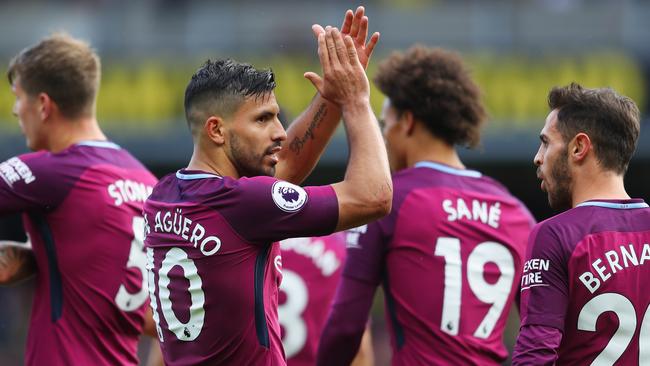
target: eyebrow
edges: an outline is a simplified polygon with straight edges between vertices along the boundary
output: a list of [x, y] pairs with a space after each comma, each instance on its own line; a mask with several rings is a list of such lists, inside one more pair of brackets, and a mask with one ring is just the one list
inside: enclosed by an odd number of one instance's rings
[[265, 110], [266, 111], [262, 111], [257, 114], [256, 113], [256, 118], [270, 118], [280, 114], [279, 113], [275, 113], [275, 111]]

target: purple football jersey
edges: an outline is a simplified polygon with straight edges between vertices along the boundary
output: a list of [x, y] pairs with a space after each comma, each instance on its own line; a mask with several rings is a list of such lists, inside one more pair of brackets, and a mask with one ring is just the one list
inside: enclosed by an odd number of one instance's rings
[[556, 365], [590, 364], [595, 365], [639, 365], [641, 360], [650, 361], [650, 343], [642, 343], [650, 341], [650, 297], [643, 283], [650, 278], [650, 252], [650, 207], [639, 199], [635, 200], [609, 200], [587, 201], [570, 210], [549, 219], [536, 226], [531, 235], [521, 285], [521, 305], [522, 325], [542, 325], [557, 328], [563, 332]]
[[317, 347], [327, 316], [332, 301], [341, 275], [346, 253], [345, 244], [345, 237], [343, 233], [336, 233], [327, 237], [301, 238], [288, 239], [281, 242], [281, 247], [283, 259], [283, 277], [280, 295], [279, 318], [282, 331], [282, 338], [288, 366], [310, 366], [315, 364]]
[[338, 204], [334, 190], [329, 186], [304, 188], [268, 177], [259, 177], [235, 179], [196, 171], [183, 170], [162, 179], [145, 205], [146, 236], [151, 302], [166, 365], [285, 365], [278, 319], [278, 287], [281, 281], [282, 263], [278, 241], [290, 237], [325, 235], [333, 232], [338, 220]]
[[507, 355], [502, 336], [508, 312], [515, 295], [524, 255], [527, 238], [534, 221], [527, 209], [498, 183], [476, 171], [455, 169], [445, 165], [429, 162], [420, 162], [413, 168], [400, 171], [393, 176], [394, 190], [393, 207], [390, 215], [374, 223], [351, 230], [347, 233], [348, 256], [343, 275], [374, 284], [383, 283], [393, 354], [392, 365], [498, 365]]
[[156, 181], [155, 177], [127, 152], [111, 142], [87, 141], [72, 146], [60, 153], [38, 152], [12, 158], [0, 164], [0, 213], [23, 212], [26, 231], [31, 241], [38, 269], [26, 348], [26, 365], [137, 365], [137, 342], [142, 329], [146, 302], [148, 295], [146, 283], [146, 258], [143, 247], [144, 221], [142, 217], [143, 204]]

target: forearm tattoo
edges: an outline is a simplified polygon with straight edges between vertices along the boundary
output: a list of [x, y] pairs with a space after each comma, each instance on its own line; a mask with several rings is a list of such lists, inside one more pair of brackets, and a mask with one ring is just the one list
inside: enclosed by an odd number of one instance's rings
[[322, 103], [319, 107], [313, 118], [313, 119], [305, 132], [302, 137], [296, 137], [290, 142], [289, 149], [297, 155], [299, 155], [307, 141], [315, 138], [315, 131], [321, 123], [326, 113], [327, 108], [326, 104]]

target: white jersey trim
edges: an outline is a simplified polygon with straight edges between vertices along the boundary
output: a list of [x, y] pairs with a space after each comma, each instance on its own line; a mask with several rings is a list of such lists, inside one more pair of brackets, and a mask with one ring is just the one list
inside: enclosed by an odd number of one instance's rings
[[607, 208], [618, 209], [631, 209], [646, 208], [650, 207], [647, 203], [643, 202], [631, 203], [617, 203], [597, 201], [589, 201], [578, 204], [576, 207], [584, 207], [591, 206]]
[[85, 141], [81, 141], [76, 144], [78, 146], [86, 146], [104, 148], [116, 149], [117, 150], [121, 149], [122, 148], [118, 145], [112, 142], [108, 141], [101, 141], [83, 140]]
[[460, 169], [450, 167], [445, 165], [433, 162], [427, 161], [420, 161], [415, 164], [415, 168], [428, 168], [440, 171], [446, 173], [454, 175], [469, 177], [476, 178], [480, 178], [482, 175], [479, 171]]
[[184, 174], [180, 172], [180, 170], [176, 172], [176, 176], [178, 179], [185, 180], [191, 180], [202, 179], [215, 178], [222, 179], [222, 177], [218, 175], [206, 173]]

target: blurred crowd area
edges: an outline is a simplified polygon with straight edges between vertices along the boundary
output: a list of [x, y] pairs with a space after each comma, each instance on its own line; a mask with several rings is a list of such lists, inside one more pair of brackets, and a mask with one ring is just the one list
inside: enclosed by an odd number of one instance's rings
[[[625, 181], [632, 196], [650, 198], [650, 139], [647, 109], [650, 105], [650, 1], [632, 0], [375, 0], [362, 3], [338, 0], [313, 2], [293, 0], [271, 1], [254, 0], [222, 1], [150, 0], [58, 0], [54, 1], [0, 0], [0, 71], [3, 75], [12, 56], [51, 32], [64, 31], [90, 42], [101, 55], [103, 76], [98, 105], [100, 122], [111, 138], [131, 151], [160, 177], [185, 165], [192, 148], [183, 115], [183, 92], [191, 74], [207, 58], [231, 57], [275, 70], [278, 86], [275, 94], [288, 120], [300, 113], [314, 95], [313, 86], [303, 78], [304, 71], [319, 70], [315, 41], [310, 28], [313, 23], [339, 26], [346, 9], [365, 5], [371, 31], [381, 31], [381, 38], [368, 71], [371, 77], [375, 74], [378, 62], [394, 50], [403, 50], [416, 43], [456, 50], [466, 59], [481, 89], [490, 116], [479, 151], [461, 153], [470, 166], [498, 179], [527, 204], [539, 220], [551, 216], [530, 161], [538, 146], [538, 134], [547, 113], [546, 96], [550, 87], [576, 81], [588, 87], [610, 86], [634, 99], [641, 108], [644, 121], [638, 150]], [[18, 286], [0, 289], [0, 366], [21, 365], [31, 300], [31, 281]], [[11, 114], [13, 99], [8, 82], [0, 86], [0, 161], [27, 151], [15, 118]], [[308, 184], [329, 184], [342, 176], [347, 154], [344, 135], [338, 132]], [[378, 297], [372, 314], [378, 365], [388, 365], [389, 351], [384, 324], [382, 300]], [[24, 239], [18, 217], [0, 218], [0, 238]], [[382, 96], [373, 88], [372, 100], [376, 113], [381, 108]], [[516, 319], [507, 333], [511, 343], [516, 331]]]
[[[275, 70], [278, 82], [277, 97], [288, 116], [295, 116], [314, 94], [313, 87], [302, 76], [305, 71], [318, 70], [316, 43], [309, 26], [314, 23], [339, 25], [345, 9], [359, 5], [349, 1], [310, 2], [298, 1], [202, 1], [151, 0], [147, 1], [3, 1], [0, 19], [2, 70], [16, 52], [52, 31], [65, 31], [89, 41], [97, 48], [103, 60], [103, 81], [98, 105], [100, 118], [109, 129], [164, 133], [182, 121], [182, 95], [189, 76], [208, 57], [232, 57]], [[650, 16], [650, 3], [646, 1], [555, 0], [443, 1], [405, 0], [399, 1], [378, 0], [365, 3], [372, 31], [380, 31], [382, 35], [374, 60], [379, 60], [393, 50], [406, 48], [415, 43], [458, 50], [466, 58], [483, 90], [492, 129], [535, 128], [546, 112], [545, 97], [548, 88], [576, 80], [587, 86], [609, 85], [634, 98], [645, 110], [650, 59], [650, 27], [647, 20]], [[12, 132], [18, 131], [10, 115], [10, 102], [0, 104], [0, 128]], [[9, 88], [0, 88], [0, 99], [11, 98]], [[381, 94], [372, 93], [374, 107], [380, 108]], [[374, 75], [377, 61], [370, 66], [369, 75]]]

